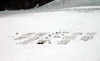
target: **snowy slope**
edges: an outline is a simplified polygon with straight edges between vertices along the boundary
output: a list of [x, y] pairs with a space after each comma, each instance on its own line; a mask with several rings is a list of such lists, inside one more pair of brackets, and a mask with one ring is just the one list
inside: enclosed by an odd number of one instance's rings
[[[70, 11], [66, 11], [65, 7], [63, 10], [63, 11], [48, 12], [40, 13], [34, 13], [20, 14], [10, 16], [0, 17], [0, 61], [100, 61], [100, 40], [100, 29], [99, 25], [100, 21], [100, 15], [99, 10], [95, 10], [94, 12], [84, 12]], [[57, 40], [55, 39], [51, 39], [51, 44], [45, 43], [41, 45], [38, 45], [37, 42], [38, 40], [33, 41], [25, 45], [17, 45], [15, 44], [25, 40], [14, 40], [16, 38], [28, 33], [35, 32], [40, 32], [44, 33], [47, 32], [51, 32], [49, 33], [60, 31], [58, 30], [69, 32], [68, 36], [69, 35], [71, 35], [74, 33], [78, 33], [80, 32], [84, 34], [82, 35], [78, 35], [76, 38], [76, 39], [70, 41], [68, 44], [64, 45], [57, 45]], [[92, 40], [85, 41], [81, 40], [81, 37], [85, 36], [87, 32], [95, 32], [98, 34], [94, 35]], [[73, 9], [78, 9], [76, 8], [70, 8]], [[29, 39], [27, 38], [24, 39], [27, 40]], [[30, 37], [34, 37], [34, 34], [33, 36]], [[95, 9], [97, 7], [96, 5]], [[80, 7], [80, 8], [84, 9], [81, 7]], [[19, 11], [22, 12], [24, 11]]]
[[[99, 39], [100, 41], [99, 35], [100, 37], [100, 29], [99, 25], [100, 21], [100, 1], [98, 0], [76, 0], [56, 0], [43, 6], [42, 7], [28, 10], [24, 10], [8, 11], [1, 11], [0, 14], [0, 61], [100, 61], [100, 43]], [[59, 45], [58, 42], [62, 41], [62, 38], [65, 36], [60, 36], [62, 37], [57, 39], [52, 37], [54, 37], [55, 36], [50, 37], [50, 40], [51, 44], [50, 44], [47, 42], [41, 45], [40, 45], [36, 43], [40, 40], [29, 40], [36, 36], [36, 34], [37, 33], [47, 33], [52, 34], [50, 33], [60, 32], [58, 31], [67, 32], [68, 32], [67, 36], [73, 36], [73, 34], [75, 34], [76, 38], [71, 40], [66, 44], [62, 45], [64, 44]], [[15, 39], [21, 36], [28, 34], [29, 33], [35, 33], [35, 34], [32, 34], [32, 35], [22, 39], [16, 40]], [[88, 40], [82, 40], [82, 36], [83, 38], [85, 36], [92, 36], [94, 37]], [[97, 33], [94, 35], [87, 35], [88, 33], [92, 34], [93, 33]], [[77, 34], [81, 34], [82, 32], [82, 35], [76, 35]], [[42, 37], [46, 37], [48, 35], [46, 35]], [[83, 6], [85, 7], [80, 7]]]
[[7, 11], [0, 11], [0, 17], [10, 16], [11, 15], [24, 14], [31, 13], [42, 12], [46, 12], [50, 11], [48, 12], [54, 11], [63, 10], [61, 9], [68, 8], [78, 7], [89, 6], [100, 6], [100, 0], [94, 0], [96, 1], [92, 0], [57, 0], [53, 1], [43, 6], [36, 8], [25, 10], [21, 10]]
[[69, 8], [74, 7], [87, 6], [100, 6], [100, 0], [94, 0], [96, 1], [92, 0], [56, 0], [54, 1], [49, 3], [41, 7], [40, 8], [40, 9], [45, 10], [53, 10], [51, 9], [55, 10], [53, 9], [57, 10], [56, 9]]

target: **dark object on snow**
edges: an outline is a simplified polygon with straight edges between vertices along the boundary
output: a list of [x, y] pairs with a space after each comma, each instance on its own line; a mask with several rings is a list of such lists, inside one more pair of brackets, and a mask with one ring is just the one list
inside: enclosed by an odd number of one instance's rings
[[15, 34], [18, 35], [18, 33]]
[[28, 9], [41, 6], [49, 2], [54, 1], [52, 0], [0, 0], [0, 11], [9, 10], [15, 10], [24, 9]]
[[36, 44], [43, 44], [43, 42], [39, 42]]

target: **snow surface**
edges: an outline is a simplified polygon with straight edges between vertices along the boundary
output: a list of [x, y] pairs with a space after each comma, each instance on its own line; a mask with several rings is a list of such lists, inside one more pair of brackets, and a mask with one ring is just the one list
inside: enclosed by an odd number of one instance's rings
[[[93, 12], [86, 12], [68, 11], [64, 10], [66, 11], [61, 11], [38, 13], [32, 13], [22, 14], [12, 15], [8, 16], [0, 17], [0, 61], [100, 61], [100, 27], [100, 12], [99, 14], [98, 10]], [[17, 43], [21, 41], [22, 40], [12, 40], [15, 38], [27, 33], [32, 32], [54, 32], [58, 31], [60, 30], [64, 31], [69, 32], [70, 36], [72, 33], [79, 32], [85, 33], [90, 32], [97, 32], [97, 33], [92, 40], [84, 41], [80, 40], [81, 37], [79, 36], [74, 40], [73, 40], [66, 45], [57, 45], [57, 43], [52, 43], [56, 40], [52, 40], [51, 39], [51, 44], [46, 43], [41, 45], [36, 44], [36, 42], [32, 42], [26, 45], [18, 45], [14, 44]], [[19, 33], [17, 36], [16, 33]], [[4, 12], [8, 12], [10, 11], [6, 11]], [[19, 11], [22, 12], [24, 11]], [[13, 12], [15, 12], [14, 10]]]
[[54, 9], [52, 10], [56, 9], [54, 10], [58, 9], [67, 8], [75, 7], [88, 6], [100, 6], [100, 0], [94, 0], [96, 1], [92, 0], [55, 0], [51, 2], [47, 4], [46, 4], [38, 9], [45, 10], [49, 10], [47, 11]]

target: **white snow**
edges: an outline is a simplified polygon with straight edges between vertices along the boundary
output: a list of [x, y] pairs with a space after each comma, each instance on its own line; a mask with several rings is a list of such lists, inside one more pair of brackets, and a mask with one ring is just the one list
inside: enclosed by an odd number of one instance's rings
[[[54, 11], [56, 12], [33, 13], [25, 14], [11, 15], [13, 16], [0, 17], [0, 61], [100, 61], [100, 27], [100, 13], [95, 11], [96, 12], [91, 12], [87, 13], [72, 11]], [[97, 33], [92, 40], [87, 41], [83, 41], [79, 39], [83, 36], [76, 36], [78, 37], [74, 40], [73, 40], [66, 45], [58, 45], [55, 43], [48, 44], [46, 43], [42, 45], [39, 45], [34, 42], [32, 42], [26, 45], [16, 45], [15, 43], [20, 41], [22, 40], [16, 41], [18, 40], [12, 40], [15, 38], [27, 33], [32, 32], [55, 32], [60, 30], [69, 32], [69, 34], [71, 34], [75, 32], [81, 32], [85, 33], [90, 32], [97, 32]], [[16, 35], [17, 31], [20, 34]], [[52, 42], [54, 41], [56, 40], [52, 40]]]
[[94, 0], [96, 1], [92, 0], [55, 0], [51, 2], [39, 8], [39, 9], [46, 10], [51, 10], [54, 9], [52, 10], [56, 9], [67, 8], [75, 7], [88, 6], [100, 6], [100, 0]]

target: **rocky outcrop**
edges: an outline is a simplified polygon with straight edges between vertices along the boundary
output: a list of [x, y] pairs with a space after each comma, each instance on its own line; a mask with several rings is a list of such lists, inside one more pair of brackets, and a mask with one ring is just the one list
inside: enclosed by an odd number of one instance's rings
[[41, 6], [49, 2], [54, 1], [52, 0], [0, 0], [0, 11], [9, 10], [13, 10], [26, 9], [37, 7]]

